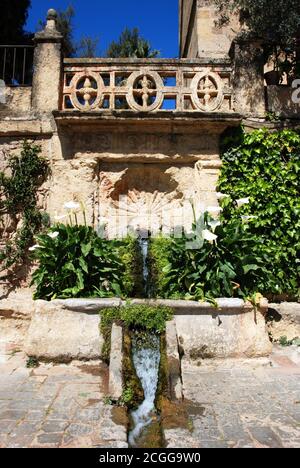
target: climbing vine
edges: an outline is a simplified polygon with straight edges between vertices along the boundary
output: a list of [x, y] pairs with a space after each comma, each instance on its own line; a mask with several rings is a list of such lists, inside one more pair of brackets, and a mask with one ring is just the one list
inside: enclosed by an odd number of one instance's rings
[[40, 146], [25, 141], [20, 155], [10, 157], [8, 161], [8, 165], [6, 173], [0, 171], [0, 228], [1, 240], [0, 263], [0, 271], [4, 271], [23, 262], [28, 254], [28, 249], [32, 244], [35, 235], [47, 221], [47, 215], [39, 210], [37, 204], [37, 196], [38, 190], [45, 180], [49, 171], [49, 166], [47, 161], [40, 155], [41, 151]]
[[[223, 211], [222, 216], [223, 222], [228, 223], [235, 219], [242, 217], [247, 222], [249, 234], [256, 238], [256, 242], [253, 252], [255, 256], [264, 258], [266, 268], [272, 273], [268, 275], [268, 280], [264, 285], [263, 293], [276, 295], [287, 294], [291, 296], [299, 296], [300, 276], [300, 135], [293, 130], [285, 130], [271, 133], [265, 129], [261, 129], [248, 134], [242, 134], [234, 145], [231, 137], [223, 142], [225, 149], [223, 156], [223, 165], [219, 182], [219, 191], [227, 195], [222, 202]], [[237, 210], [235, 200], [245, 198], [249, 201]]]

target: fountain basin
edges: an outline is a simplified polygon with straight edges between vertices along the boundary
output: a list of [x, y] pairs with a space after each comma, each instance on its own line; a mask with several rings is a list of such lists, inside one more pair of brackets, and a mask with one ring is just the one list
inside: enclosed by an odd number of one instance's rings
[[[217, 299], [218, 308], [208, 303], [202, 303], [191, 301], [132, 299], [131, 304], [165, 305], [174, 309], [176, 330], [179, 345], [184, 354], [184, 358], [192, 361], [200, 359], [252, 357], [269, 356], [272, 346], [268, 337], [264, 316], [267, 312], [268, 304], [266, 300], [262, 300], [256, 310], [251, 303], [246, 303], [239, 299], [224, 299]], [[99, 334], [99, 312], [107, 307], [126, 306], [127, 302], [120, 299], [67, 299], [69, 300], [36, 301], [25, 345], [25, 352], [30, 356], [34, 356], [39, 359], [59, 362], [63, 362], [80, 359], [84, 360], [95, 359], [100, 359], [103, 339]]]

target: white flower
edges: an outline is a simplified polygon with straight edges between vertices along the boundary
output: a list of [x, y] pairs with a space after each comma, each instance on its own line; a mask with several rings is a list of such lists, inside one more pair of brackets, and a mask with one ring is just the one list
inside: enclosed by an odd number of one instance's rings
[[213, 242], [213, 241], [217, 240], [218, 236], [217, 236], [208, 230], [204, 230], [202, 233], [202, 235], [203, 239], [209, 241], [209, 242]]
[[67, 215], [63, 215], [59, 216], [55, 216], [54, 219], [56, 221], [61, 221], [66, 218], [67, 218]]
[[80, 209], [80, 204], [78, 203], [76, 203], [72, 201], [67, 203], [64, 206], [65, 209], [70, 210], [76, 210]]
[[236, 200], [237, 205], [239, 208], [250, 203], [250, 199], [248, 198], [244, 198], [242, 199]]
[[218, 206], [211, 206], [207, 208], [207, 212], [209, 212], [211, 214], [219, 214], [224, 210], [220, 207]]
[[48, 235], [51, 239], [55, 239], [59, 236], [59, 232], [52, 232], [54, 233], [49, 233]]
[[223, 200], [227, 198], [230, 198], [230, 196], [226, 194], [219, 192], [217, 194], [217, 199], [219, 200]]
[[29, 248], [29, 251], [32, 252], [38, 249], [39, 247], [40, 249], [40, 245], [36, 244], [38, 245], [35, 245]]
[[208, 222], [209, 226], [213, 229], [214, 232], [216, 228], [221, 225], [221, 222], [217, 220], [212, 220], [214, 221], [210, 221]]

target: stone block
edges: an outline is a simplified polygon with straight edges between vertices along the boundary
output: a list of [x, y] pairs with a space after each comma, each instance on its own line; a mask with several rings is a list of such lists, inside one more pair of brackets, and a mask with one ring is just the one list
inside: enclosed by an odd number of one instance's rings
[[86, 360], [99, 359], [101, 354], [102, 340], [99, 333], [99, 327], [100, 319], [98, 314], [93, 315], [88, 313], [75, 311], [66, 309], [62, 304], [40, 301], [36, 301], [35, 308], [25, 344], [25, 352], [30, 356], [34, 356], [42, 360], [65, 362], [73, 360]]
[[184, 315], [178, 314], [175, 316], [177, 332], [180, 345], [183, 348], [185, 359], [196, 362], [204, 359], [227, 358], [248, 358], [269, 356], [272, 350], [272, 345], [269, 339], [265, 323], [265, 319], [260, 310], [256, 311], [248, 304], [242, 304], [237, 300], [220, 300], [219, 306], [223, 303], [224, 307], [216, 308], [210, 307], [204, 304], [198, 306], [198, 312], [196, 306], [190, 309], [190, 313], [188, 313], [188, 304]]
[[122, 365], [123, 331], [121, 327], [113, 324], [111, 336], [111, 350], [110, 355], [109, 378], [109, 396], [115, 400], [117, 400], [122, 396], [123, 390]]

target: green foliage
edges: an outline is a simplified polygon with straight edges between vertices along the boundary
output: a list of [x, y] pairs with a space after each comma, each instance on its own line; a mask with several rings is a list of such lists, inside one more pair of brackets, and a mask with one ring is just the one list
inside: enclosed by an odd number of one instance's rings
[[[186, 235], [179, 239], [173, 237], [169, 239], [152, 239], [151, 252], [155, 252], [154, 260], [162, 269], [160, 274], [156, 276], [154, 288], [158, 297], [180, 299], [178, 298], [201, 300], [209, 300], [213, 302], [216, 297], [245, 297], [261, 289], [269, 273], [265, 267], [265, 259], [252, 253], [257, 241], [249, 232], [247, 225], [240, 219], [234, 219], [227, 223], [217, 223], [205, 212], [194, 225], [191, 235]], [[205, 233], [213, 230], [217, 240], [209, 241], [205, 239]], [[159, 246], [163, 241], [166, 247], [160, 251]]]
[[[5, 270], [23, 261], [27, 253], [28, 248], [32, 244], [34, 236], [41, 228], [45, 220], [45, 216], [37, 209], [37, 193], [39, 188], [46, 179], [49, 166], [47, 161], [40, 156], [41, 150], [39, 146], [29, 143], [25, 141], [20, 156], [14, 156], [9, 159], [8, 164], [8, 168], [10, 175], [0, 172], [0, 218], [2, 235], [3, 239], [8, 238], [7, 242], [0, 254], [0, 258], [1, 270]], [[13, 239], [8, 236], [6, 227], [8, 217], [16, 226], [20, 221], [22, 226], [18, 228]]]
[[[219, 190], [231, 196], [222, 202], [223, 210], [222, 219], [227, 224], [244, 216], [248, 216], [247, 232], [257, 240], [253, 248], [253, 256], [264, 259], [265, 266], [270, 272], [269, 279], [260, 285], [260, 292], [267, 294], [288, 294], [294, 296], [299, 295], [300, 263], [300, 136], [293, 131], [287, 130], [271, 133], [264, 129], [245, 134], [242, 144], [225, 152], [223, 156], [223, 163], [219, 185]], [[238, 209], [234, 200], [240, 199], [248, 196], [251, 202]]]
[[28, 369], [34, 368], [38, 368], [39, 366], [39, 362], [36, 357], [29, 357], [26, 363], [26, 368], [30, 368]]
[[80, 58], [93, 58], [97, 56], [97, 51], [99, 42], [99, 38], [94, 38], [87, 36], [85, 36], [80, 39], [77, 48], [76, 56]]
[[110, 58], [127, 58], [131, 57], [136, 58], [154, 58], [159, 55], [159, 51], [150, 49], [152, 48], [149, 42], [140, 36], [139, 31], [137, 28], [131, 30], [127, 28], [121, 33], [120, 39], [117, 42], [113, 41], [110, 45], [105, 55]]
[[248, 28], [249, 32], [262, 39], [267, 43], [275, 43], [284, 47], [293, 43], [296, 36], [299, 32], [300, 24], [300, 6], [298, 0], [278, 0], [270, 5], [270, 0], [214, 0], [218, 7], [219, 11], [221, 24], [228, 23], [231, 13], [238, 13], [242, 25], [244, 25]]
[[91, 227], [78, 225], [74, 226], [59, 224], [52, 227], [50, 232], [37, 237], [38, 246], [34, 255], [40, 265], [33, 275], [32, 282], [36, 288], [34, 299], [52, 300], [56, 298], [97, 297], [126, 297], [131, 294], [134, 284], [134, 278], [131, 271], [131, 265], [134, 254], [131, 250], [134, 244], [131, 239], [122, 241], [101, 239]]
[[137, 330], [145, 330], [160, 334], [165, 331], [166, 321], [171, 320], [173, 316], [172, 308], [161, 306], [152, 306], [143, 304], [141, 305], [131, 305], [129, 304], [125, 307], [118, 307], [108, 308], [101, 311], [101, 330], [106, 329], [111, 326], [113, 322], [119, 322], [125, 325], [127, 328]]
[[265, 60], [267, 61], [271, 58], [274, 63], [274, 69], [281, 72], [281, 74], [286, 73], [289, 83], [294, 79], [298, 77], [300, 72], [299, 54], [300, 6], [299, 0], [277, 0], [270, 5], [270, 0], [214, 0], [219, 10], [219, 25], [223, 25], [228, 23], [232, 14], [238, 15], [243, 28], [239, 35], [243, 38], [259, 38], [264, 46]]
[[282, 336], [279, 340], [279, 344], [284, 347], [289, 347], [294, 345], [299, 346], [300, 346], [300, 339], [298, 337], [293, 339], [294, 340], [288, 340], [286, 336]]
[[120, 309], [121, 314], [120, 318], [128, 328], [135, 329], [144, 329], [148, 331], [152, 331], [159, 334], [164, 332], [166, 325], [166, 321], [170, 320], [173, 316], [172, 310], [168, 307], [159, 306], [161, 307], [146, 305], [129, 305]]

